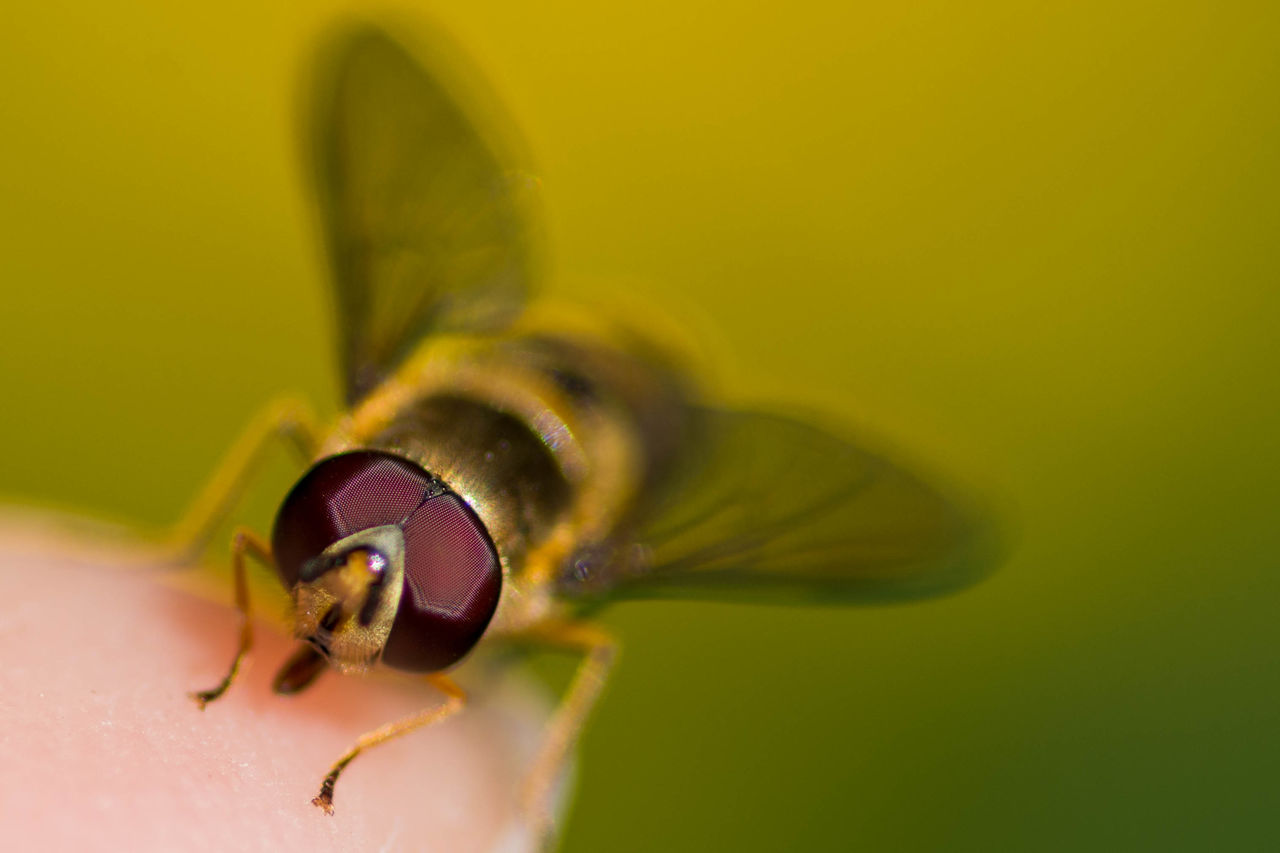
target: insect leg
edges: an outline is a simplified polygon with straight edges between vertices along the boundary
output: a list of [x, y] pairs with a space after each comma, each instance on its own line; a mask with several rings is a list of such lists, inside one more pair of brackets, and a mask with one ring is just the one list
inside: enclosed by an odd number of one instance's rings
[[356, 742], [333, 766], [323, 782], [318, 796], [312, 799], [312, 803], [331, 815], [333, 811], [333, 794], [337, 779], [348, 764], [363, 751], [415, 730], [441, 721], [462, 709], [466, 701], [466, 693], [447, 675], [437, 673], [426, 676], [427, 681], [446, 695], [445, 703], [424, 710], [410, 717], [384, 725], [361, 736]]
[[251, 647], [253, 638], [246, 568], [246, 556], [251, 555], [268, 567], [274, 566], [270, 546], [256, 534], [246, 528], [237, 528], [232, 539], [232, 560], [234, 583], [235, 603], [241, 617], [241, 623], [237, 651], [227, 674], [215, 688], [190, 694], [202, 710], [210, 702], [220, 697], [229, 687], [237, 676], [243, 660]]
[[215, 473], [178, 522], [171, 528], [166, 537], [166, 550], [176, 562], [191, 562], [198, 556], [232, 508], [262, 460], [267, 445], [275, 438], [285, 439], [307, 462], [313, 457], [319, 443], [320, 431], [309, 405], [301, 399], [290, 397], [274, 401], [258, 414], [227, 453]]
[[590, 623], [556, 622], [540, 628], [529, 637], [530, 641], [544, 646], [581, 652], [583, 656], [575, 675], [546, 731], [538, 754], [526, 778], [522, 799], [522, 806], [536, 833], [541, 837], [551, 829], [551, 807], [549, 799], [553, 783], [559, 776], [565, 761], [602, 689], [616, 657], [617, 643], [604, 629]]

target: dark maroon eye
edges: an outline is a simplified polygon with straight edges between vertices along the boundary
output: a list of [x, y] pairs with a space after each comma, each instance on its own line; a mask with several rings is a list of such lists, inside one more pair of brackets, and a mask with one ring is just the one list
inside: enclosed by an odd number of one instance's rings
[[404, 577], [400, 603], [381, 659], [388, 665], [406, 670], [430, 672], [446, 668], [461, 659], [479, 640], [497, 607], [502, 581], [501, 566], [493, 542], [481, 521], [459, 496], [408, 459], [380, 451], [358, 451], [322, 459], [303, 477], [284, 500], [273, 530], [273, 548], [280, 576], [291, 590], [307, 567], [332, 543], [365, 529], [397, 523], [404, 534]]
[[393, 454], [377, 451], [357, 451], [323, 459], [307, 472], [286, 497], [277, 515], [273, 531], [272, 547], [279, 573], [286, 587], [290, 589], [297, 583], [304, 564], [335, 542], [360, 530], [405, 521], [432, 491], [441, 491], [443, 487], [415, 463]]
[[501, 568], [494, 546], [482, 523], [458, 496], [449, 491], [425, 502], [403, 525], [405, 536], [405, 583], [395, 620], [383, 653], [383, 662], [405, 670], [429, 672], [448, 667], [463, 657], [481, 637], [497, 606], [501, 585]]

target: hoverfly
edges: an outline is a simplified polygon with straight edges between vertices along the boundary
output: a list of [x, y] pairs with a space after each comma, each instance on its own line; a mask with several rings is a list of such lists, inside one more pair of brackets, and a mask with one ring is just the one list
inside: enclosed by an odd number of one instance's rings
[[322, 222], [333, 271], [347, 411], [323, 428], [299, 401], [274, 405], [249, 429], [173, 534], [183, 553], [198, 554], [230, 512], [266, 447], [281, 438], [299, 450], [310, 466], [282, 502], [269, 540], [240, 527], [231, 540], [235, 600], [242, 619], [236, 655], [219, 685], [192, 695], [202, 708], [228, 690], [252, 644], [246, 561], [251, 557], [274, 570], [292, 598], [297, 650], [274, 678], [276, 692], [296, 694], [328, 668], [360, 673], [379, 665], [425, 675], [447, 701], [362, 736], [332, 767], [313, 802], [330, 814], [338, 776], [360, 752], [458, 712], [466, 697], [447, 672], [480, 644], [528, 644], [577, 652], [582, 657], [529, 775], [525, 803], [535, 821], [545, 821], [548, 791], [611, 667], [615, 641], [588, 618], [597, 606], [615, 597], [694, 597], [809, 602], [881, 600], [939, 593], [974, 581], [976, 563], [958, 558], [971, 526], [953, 504], [905, 470], [815, 426], [782, 415], [719, 409], [703, 404], [678, 366], [638, 334], [622, 335], [537, 321], [520, 311], [535, 278], [533, 223], [521, 176], [443, 80], [381, 29], [347, 29], [323, 55], [311, 109], [311, 148]]

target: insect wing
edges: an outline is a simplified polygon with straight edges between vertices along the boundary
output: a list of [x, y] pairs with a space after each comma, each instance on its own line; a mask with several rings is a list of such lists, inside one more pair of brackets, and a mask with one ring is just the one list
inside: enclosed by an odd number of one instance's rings
[[462, 108], [483, 100], [453, 98], [445, 69], [432, 74], [389, 36], [371, 27], [347, 31], [322, 55], [311, 110], [311, 149], [321, 215], [333, 272], [347, 402], [356, 402], [399, 364], [421, 337], [434, 332], [482, 330], [502, 326], [519, 311], [534, 274], [531, 204], [533, 179], [510, 165], [515, 159], [496, 145], [499, 134], [483, 132], [487, 126]]
[[814, 604], [868, 602], [917, 598], [949, 592], [978, 580], [989, 565], [980, 526], [956, 504], [895, 463], [804, 422], [775, 414], [704, 410], [696, 416], [698, 438], [666, 500], [661, 501], [636, 538], [639, 544], [601, 549], [581, 557], [566, 575], [564, 594], [588, 601], [610, 598], [684, 598]]

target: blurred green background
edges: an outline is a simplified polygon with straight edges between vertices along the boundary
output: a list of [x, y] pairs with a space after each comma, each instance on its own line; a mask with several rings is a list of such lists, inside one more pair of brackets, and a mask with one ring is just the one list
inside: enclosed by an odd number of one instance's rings
[[[1016, 555], [986, 584], [954, 598], [903, 607], [847, 611], [635, 603], [608, 615], [626, 642], [620, 669], [588, 731], [567, 850], [1255, 850], [1275, 844], [1280, 741], [1277, 327], [1280, 286], [1280, 17], [1274, 4], [1109, 3], [899, 4], [653, 2], [629, 11], [585, 2], [516, 3], [397, 6], [408, 20], [434, 20], [455, 38], [510, 108], [543, 174], [557, 296], [588, 297], [624, 287], [711, 343], [723, 398], [778, 400], [825, 408], [991, 497], [1018, 535]], [[218, 3], [196, 11], [154, 1], [124, 7], [60, 2], [11, 6], [0, 40], [0, 274], [5, 322], [0, 342], [0, 491], [160, 524], [176, 515], [253, 410], [280, 390], [299, 389], [331, 411], [336, 400], [323, 269], [293, 133], [297, 76], [319, 31], [351, 5]], [[288, 475], [282, 466], [249, 513], [265, 520]]]

